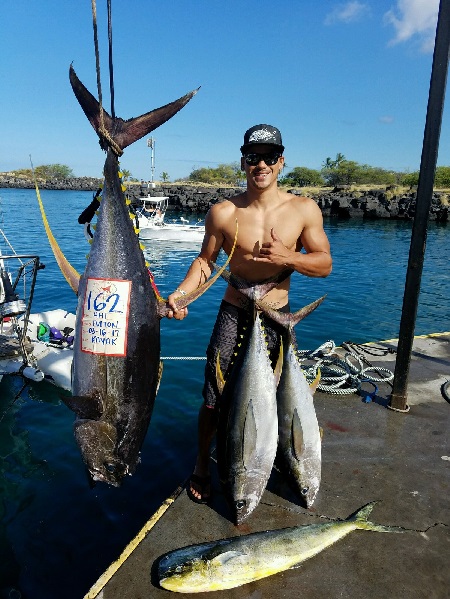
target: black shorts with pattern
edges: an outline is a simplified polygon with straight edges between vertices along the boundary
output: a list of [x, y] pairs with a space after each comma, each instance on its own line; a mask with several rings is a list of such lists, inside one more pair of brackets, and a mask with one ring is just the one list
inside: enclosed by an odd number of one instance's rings
[[[233, 362], [232, 357], [237, 354], [251, 331], [252, 321], [252, 313], [223, 300], [218, 313], [206, 354], [207, 358], [205, 370], [205, 381], [202, 394], [206, 408], [217, 408], [217, 401], [220, 396], [217, 386], [216, 377], [216, 367], [217, 355], [220, 350], [220, 366], [226, 380]], [[279, 354], [280, 340], [286, 333], [286, 329], [268, 317], [263, 314], [261, 316], [265, 330], [269, 353], [273, 366]], [[279, 311], [289, 312], [289, 303]]]

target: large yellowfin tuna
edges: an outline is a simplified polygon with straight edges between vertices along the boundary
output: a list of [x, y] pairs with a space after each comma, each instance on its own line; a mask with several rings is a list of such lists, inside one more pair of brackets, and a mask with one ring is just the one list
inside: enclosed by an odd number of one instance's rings
[[[160, 318], [167, 313], [167, 304], [157, 293], [152, 284], [124, 194], [119, 172], [118, 157], [127, 146], [150, 132], [169, 119], [191, 99], [195, 91], [168, 105], [127, 121], [109, 115], [78, 79], [74, 70], [70, 66], [70, 81], [75, 94], [83, 110], [100, 138], [100, 145], [107, 153], [104, 169], [104, 185], [95, 234], [85, 270], [77, 286], [76, 273], [63, 257], [52, 235], [49, 239], [62, 271], [78, 295], [73, 364], [72, 397], [65, 398], [65, 403], [76, 413], [75, 436], [92, 481], [102, 481], [118, 487], [125, 475], [133, 473], [139, 460], [139, 454], [150, 420], [162, 370], [160, 362]], [[177, 301], [178, 308], [185, 306], [206, 290], [217, 277], [213, 277], [204, 286]]]
[[343, 538], [353, 531], [357, 529], [382, 532], [403, 533], [408, 529], [378, 525], [367, 520], [368, 516], [377, 502], [372, 502], [363, 507], [344, 521], [336, 521], [262, 532], [185, 547], [171, 552], [159, 558], [158, 567], [159, 584], [166, 590], [183, 593], [193, 593], [223, 590], [240, 586], [289, 569], [314, 556]]

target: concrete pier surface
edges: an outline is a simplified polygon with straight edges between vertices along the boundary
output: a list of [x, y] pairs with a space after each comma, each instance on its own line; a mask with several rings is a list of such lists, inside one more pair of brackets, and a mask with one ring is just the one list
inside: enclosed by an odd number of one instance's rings
[[[281, 475], [274, 469], [260, 504], [244, 523], [237, 528], [230, 520], [228, 509], [212, 463], [213, 497], [210, 505], [198, 505], [189, 500], [183, 484], [176, 490], [86, 594], [85, 599], [156, 599], [170, 596], [170, 592], [160, 588], [152, 570], [158, 558], [167, 552], [184, 546], [261, 531], [344, 519], [368, 502], [379, 500], [369, 519], [378, 524], [404, 527], [412, 530], [403, 534], [384, 534], [372, 531], [358, 530], [293, 569], [232, 589], [216, 592], [207, 596], [230, 599], [286, 599], [302, 597], [310, 599], [379, 599], [386, 596], [395, 599], [448, 599], [450, 595], [450, 405], [443, 387], [450, 378], [450, 332], [415, 338], [408, 387], [408, 412], [400, 413], [387, 408], [391, 387], [389, 383], [377, 383], [378, 391], [370, 401], [358, 394], [335, 395], [316, 391], [315, 404], [319, 424], [323, 429], [321, 488], [313, 508], [304, 509]], [[376, 342], [377, 352], [363, 353], [364, 359], [374, 365], [394, 371], [397, 341]], [[203, 597], [206, 593], [179, 595]], [[337, 353], [343, 356], [346, 350], [337, 347]]]

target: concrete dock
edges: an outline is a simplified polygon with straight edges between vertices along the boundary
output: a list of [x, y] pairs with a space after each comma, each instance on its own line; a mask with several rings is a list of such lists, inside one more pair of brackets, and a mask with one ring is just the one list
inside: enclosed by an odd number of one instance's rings
[[[304, 509], [275, 468], [261, 502], [245, 523], [238, 527], [233, 525], [213, 467], [213, 497], [210, 505], [196, 505], [187, 497], [184, 485], [180, 485], [89, 591], [84, 599], [143, 599], [168, 597], [170, 592], [159, 587], [154, 572], [154, 565], [159, 557], [169, 551], [188, 545], [260, 531], [325, 522], [335, 519], [344, 519], [368, 502], [379, 500], [369, 519], [378, 524], [404, 527], [412, 530], [403, 534], [386, 534], [362, 530], [354, 531], [342, 540], [295, 568], [249, 584], [209, 595], [229, 599], [297, 598], [320, 599], [378, 599], [386, 596], [395, 599], [448, 599], [450, 595], [450, 406], [444, 386], [450, 378], [450, 332], [415, 338], [408, 387], [408, 412], [402, 413], [387, 408], [391, 387], [389, 383], [377, 383], [378, 391], [368, 402], [359, 394], [334, 395], [316, 391], [315, 404], [319, 424], [324, 430], [322, 453], [323, 462], [321, 489], [312, 509]], [[396, 340], [376, 343], [377, 352], [363, 354], [365, 360], [376, 366], [395, 371]], [[206, 595], [188, 593], [185, 597]], [[343, 355], [343, 348], [338, 348], [337, 353]]]

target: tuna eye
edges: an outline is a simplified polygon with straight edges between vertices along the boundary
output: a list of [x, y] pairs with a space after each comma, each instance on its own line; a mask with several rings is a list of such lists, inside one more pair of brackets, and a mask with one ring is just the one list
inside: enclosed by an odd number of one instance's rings
[[112, 463], [105, 463], [105, 469], [110, 473], [114, 473], [116, 470], [116, 465]]
[[237, 510], [241, 510], [245, 507], [246, 503], [245, 500], [240, 500], [236, 502], [235, 506]]
[[308, 492], [309, 491], [309, 487], [305, 487], [301, 489], [301, 493], [302, 495], [306, 495]]

